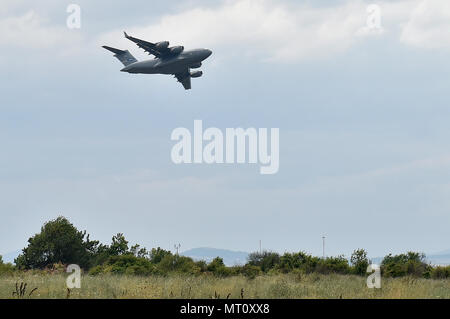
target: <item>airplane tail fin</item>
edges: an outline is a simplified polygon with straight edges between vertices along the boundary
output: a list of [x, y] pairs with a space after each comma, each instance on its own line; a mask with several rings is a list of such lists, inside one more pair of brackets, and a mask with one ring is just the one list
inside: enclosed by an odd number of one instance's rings
[[102, 46], [103, 48], [108, 50], [114, 53], [114, 56], [125, 66], [126, 66], [135, 62], [137, 62], [137, 59], [127, 50], [121, 50], [107, 46]]

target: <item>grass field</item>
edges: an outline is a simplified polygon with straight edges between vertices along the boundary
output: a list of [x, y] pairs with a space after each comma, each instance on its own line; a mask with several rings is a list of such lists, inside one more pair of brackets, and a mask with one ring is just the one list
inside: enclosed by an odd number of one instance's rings
[[[400, 278], [382, 278], [382, 289], [367, 289], [365, 278], [351, 275], [320, 275], [316, 274], [304, 275], [289, 274], [285, 275], [262, 276], [251, 279], [240, 277], [217, 278], [212, 276], [202, 276], [192, 277], [173, 275], [166, 277], [141, 277], [120, 275], [82, 276], [80, 289], [72, 289], [69, 293], [66, 287], [66, 276], [62, 274], [38, 274], [27, 273], [19, 275], [0, 277], [0, 298], [18, 298], [13, 292], [16, 288], [16, 282], [20, 288], [21, 283], [27, 284], [23, 298], [186, 298], [242, 298], [279, 298], [445, 298], [450, 299], [450, 280], [413, 279], [408, 277]], [[34, 288], [38, 288], [30, 296], [28, 295]]]

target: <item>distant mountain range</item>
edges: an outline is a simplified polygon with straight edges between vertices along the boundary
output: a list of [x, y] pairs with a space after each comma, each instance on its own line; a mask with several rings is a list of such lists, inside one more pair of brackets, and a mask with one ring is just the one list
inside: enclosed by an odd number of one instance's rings
[[[208, 262], [217, 257], [221, 257], [224, 261], [225, 265], [229, 266], [246, 264], [249, 253], [247, 252], [213, 248], [203, 247], [188, 250], [179, 254], [195, 259], [193, 260], [204, 260]], [[450, 265], [450, 249], [432, 254], [426, 255], [426, 260], [433, 265]], [[3, 261], [6, 263], [14, 263], [14, 259], [23, 251], [19, 250], [2, 255]], [[375, 257], [371, 259], [373, 263], [381, 264], [383, 257]]]

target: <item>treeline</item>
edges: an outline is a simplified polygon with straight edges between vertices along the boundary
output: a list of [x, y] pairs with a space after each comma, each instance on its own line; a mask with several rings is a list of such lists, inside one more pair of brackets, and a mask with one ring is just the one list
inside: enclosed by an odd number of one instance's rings
[[[41, 228], [41, 232], [32, 237], [28, 241], [28, 245], [15, 260], [15, 266], [3, 263], [0, 256], [0, 274], [29, 270], [47, 270], [64, 269], [63, 265], [72, 264], [77, 264], [86, 272], [91, 275], [108, 274], [140, 275], [144, 276], [155, 275], [164, 276], [174, 273], [193, 275], [207, 274], [221, 277], [241, 275], [251, 278], [264, 274], [291, 273], [350, 274], [366, 276], [367, 267], [371, 263], [364, 248], [355, 250], [349, 260], [342, 256], [321, 258], [302, 252], [279, 254], [275, 252], [264, 251], [250, 254], [245, 265], [227, 267], [219, 256], [208, 263], [202, 260], [196, 261], [189, 257], [178, 255], [158, 247], [148, 250], [138, 245], [131, 246], [122, 234], [118, 234], [112, 237], [111, 245], [105, 245], [89, 238], [85, 231], [78, 231], [65, 217], [60, 217], [47, 223]], [[426, 263], [424, 254], [409, 252], [405, 254], [385, 256], [381, 264], [381, 271], [383, 276], [390, 277], [411, 276], [438, 279], [450, 277], [450, 266], [443, 267], [439, 266], [434, 267]]]

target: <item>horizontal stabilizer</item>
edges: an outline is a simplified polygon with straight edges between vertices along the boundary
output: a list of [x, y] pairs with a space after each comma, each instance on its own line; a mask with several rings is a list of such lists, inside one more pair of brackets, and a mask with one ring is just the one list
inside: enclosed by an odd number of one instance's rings
[[125, 66], [137, 62], [137, 59], [133, 56], [131, 54], [128, 50], [122, 50], [114, 48], [107, 46], [102, 46], [103, 48], [112, 52], [116, 54], [114, 56]]
[[107, 46], [101, 46], [104, 48], [116, 54], [122, 54], [126, 52], [123, 50], [118, 49]]

